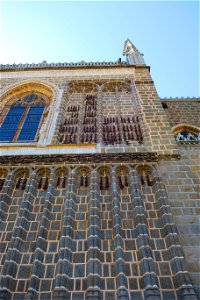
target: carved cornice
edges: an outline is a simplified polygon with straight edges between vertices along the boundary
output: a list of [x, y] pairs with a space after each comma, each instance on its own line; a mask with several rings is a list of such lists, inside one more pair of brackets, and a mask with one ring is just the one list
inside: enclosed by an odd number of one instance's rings
[[190, 101], [188, 102], [195, 101], [200, 101], [200, 97], [168, 97], [170, 98], [166, 97], [164, 98], [160, 98], [161, 102], [181, 102], [186, 101], [184, 102]]
[[23, 64], [11, 64], [13, 65], [7, 64], [5, 65], [1, 64], [0, 67], [0, 71], [20, 71], [35, 70], [39, 70], [44, 69], [42, 70], [51, 69], [64, 69], [91, 68], [97, 68], [118, 67], [137, 67], [148, 68], [150, 71], [150, 67], [142, 64], [140, 65], [131, 65], [126, 62], [118, 60], [119, 61], [113, 62], [87, 62], [83, 61], [75, 63], [71, 62], [72, 63], [63, 62], [65, 63], [48, 63], [44, 62], [35, 64], [36, 63], [28, 64], [29, 63]]
[[147, 84], [154, 84], [154, 81], [152, 80], [136, 80], [135, 83], [137, 85], [142, 84], [140, 85]]
[[117, 164], [126, 163], [137, 163], [156, 162], [162, 160], [180, 159], [180, 155], [159, 155], [154, 152], [152, 153], [122, 153], [116, 154], [118, 153], [112, 154], [81, 154], [77, 155], [73, 154], [69, 155], [65, 154], [47, 155], [36, 155], [14, 156], [4, 156], [0, 157], [0, 163], [3, 165], [19, 165], [30, 164], [30, 165], [37, 164], [44, 165], [58, 164], [62, 163], [63, 165], [68, 164], [89, 164], [98, 163], [102, 164], [107, 163], [119, 163]]
[[18, 70], [37, 69], [50, 69], [61, 68], [88, 67], [101, 66], [99, 67], [106, 66], [104, 67], [114, 66], [118, 66], [120, 65], [125, 66], [129, 65], [125, 62], [100, 62], [90, 62], [80, 61], [82, 62], [73, 63], [75, 62], [67, 63], [68, 62], [60, 63], [49, 63], [45, 62], [34, 64], [36, 63], [28, 64], [29, 63], [23, 64], [14, 64], [10, 65], [8, 64], [4, 65], [0, 65], [0, 70]]

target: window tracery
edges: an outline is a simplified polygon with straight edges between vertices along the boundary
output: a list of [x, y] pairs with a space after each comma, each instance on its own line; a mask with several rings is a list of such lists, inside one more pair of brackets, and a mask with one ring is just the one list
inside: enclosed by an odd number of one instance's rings
[[183, 131], [181, 132], [179, 132], [175, 137], [176, 141], [179, 142], [200, 142], [200, 133], [197, 134], [189, 132]]
[[185, 124], [184, 124], [176, 126], [173, 130], [173, 132], [175, 136], [175, 140], [179, 143], [200, 143], [200, 131], [198, 128]]
[[11, 105], [7, 105], [4, 109], [2, 113], [3, 120], [2, 124], [0, 128], [0, 142], [28, 142], [35, 141], [37, 136], [38, 129], [39, 129], [42, 118], [46, 104], [45, 99], [40, 95], [33, 93], [28, 95], [23, 96], [18, 99], [13, 103]]

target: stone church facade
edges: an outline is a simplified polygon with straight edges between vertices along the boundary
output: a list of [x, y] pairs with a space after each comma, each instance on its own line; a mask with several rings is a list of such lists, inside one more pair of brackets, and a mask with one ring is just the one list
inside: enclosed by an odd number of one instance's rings
[[199, 98], [171, 98], [160, 99], [150, 74], [150, 68], [145, 63], [143, 57], [130, 40], [126, 40], [123, 53], [126, 57], [126, 61], [94, 63], [67, 63], [49, 64], [45, 62], [38, 64], [1, 65], [0, 129], [0, 300], [46, 300], [50, 299], [61, 300], [104, 300], [143, 300], [197, 300], [200, 267], [199, 256], [200, 237], [199, 228], [199, 145], [200, 137]]

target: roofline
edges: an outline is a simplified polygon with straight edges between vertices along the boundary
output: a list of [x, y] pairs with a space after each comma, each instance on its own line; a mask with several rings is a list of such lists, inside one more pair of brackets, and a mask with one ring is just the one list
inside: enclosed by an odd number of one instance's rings
[[161, 102], [180, 102], [187, 101], [185, 102], [190, 101], [198, 101], [196, 102], [200, 101], [200, 97], [171, 97], [169, 98], [160, 98]]
[[129, 64], [126, 62], [121, 62], [116, 61], [118, 62], [88, 62], [66, 63], [51, 63], [49, 64], [45, 62], [46, 63], [30, 64], [14, 64], [10, 65], [8, 64], [4, 65], [0, 65], [0, 71], [4, 72], [7, 71], [15, 71], [36, 70], [41, 70], [41, 69], [45, 70], [54, 69], [52, 70], [63, 69], [72, 69], [83, 68], [87, 68], [92, 69], [90, 68], [95, 68], [120, 67], [124, 68], [128, 67], [129, 68], [133, 67], [140, 68], [148, 68], [150, 72], [150, 67], [146, 65], [133, 65]]

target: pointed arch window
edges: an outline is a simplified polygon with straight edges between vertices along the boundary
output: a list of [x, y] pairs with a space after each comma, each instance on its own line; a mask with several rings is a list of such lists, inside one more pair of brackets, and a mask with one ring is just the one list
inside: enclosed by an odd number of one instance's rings
[[40, 126], [46, 103], [44, 99], [41, 95], [31, 94], [32, 95], [27, 95], [19, 99], [13, 104], [5, 108], [4, 111], [7, 111], [7, 113], [4, 118], [4, 119], [0, 128], [0, 142], [32, 142], [36, 140], [37, 133]]
[[185, 124], [181, 124], [179, 125], [174, 127], [173, 132], [175, 136], [176, 141], [181, 144], [195, 143], [200, 143], [200, 132], [199, 128], [195, 127], [191, 125]]

